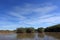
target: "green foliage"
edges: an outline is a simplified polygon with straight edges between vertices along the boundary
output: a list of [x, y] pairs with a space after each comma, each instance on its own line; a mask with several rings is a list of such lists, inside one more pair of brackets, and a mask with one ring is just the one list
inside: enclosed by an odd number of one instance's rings
[[34, 29], [35, 28], [17, 28], [16, 33], [31, 33], [35, 32]]
[[60, 32], [60, 24], [56, 25], [50, 27], [47, 27], [45, 30], [45, 32]]
[[44, 30], [41, 26], [41, 28], [38, 28], [37, 30], [40, 34], [40, 32], [44, 32]]
[[35, 31], [35, 29], [33, 28], [27, 28], [26, 31], [26, 33], [34, 33]]
[[45, 29], [41, 27], [41, 28], [36, 29], [32, 28], [17, 28], [16, 33], [30, 33], [39, 32], [37, 33], [46, 32], [60, 32], [60, 24], [52, 26], [45, 28]]
[[24, 28], [17, 28], [16, 33], [25, 33], [26, 31], [26, 29]]

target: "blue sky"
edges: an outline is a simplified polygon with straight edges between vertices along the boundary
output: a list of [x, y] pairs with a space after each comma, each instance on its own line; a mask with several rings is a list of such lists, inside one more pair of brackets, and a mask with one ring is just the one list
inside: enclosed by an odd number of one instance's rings
[[58, 24], [60, 24], [60, 0], [0, 0], [0, 30], [13, 30], [19, 27], [35, 27], [33, 28], [45, 27], [43, 28], [50, 26]]

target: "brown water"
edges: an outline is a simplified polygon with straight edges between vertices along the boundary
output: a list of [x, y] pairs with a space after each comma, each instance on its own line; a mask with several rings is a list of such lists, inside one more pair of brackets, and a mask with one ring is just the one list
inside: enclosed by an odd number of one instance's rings
[[51, 33], [33, 33], [21, 34], [12, 33], [4, 34], [0, 34], [0, 40], [60, 40], [60, 33], [57, 33], [53, 32], [55, 33], [49, 32]]

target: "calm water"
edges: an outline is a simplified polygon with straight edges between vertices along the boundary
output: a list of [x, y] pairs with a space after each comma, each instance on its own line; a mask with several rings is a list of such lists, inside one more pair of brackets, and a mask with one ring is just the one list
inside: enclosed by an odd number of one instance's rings
[[60, 40], [60, 33], [53, 33], [49, 32], [51, 33], [33, 33], [29, 34], [31, 33], [23, 34], [17, 34], [13, 33], [9, 34], [0, 34], [0, 40]]

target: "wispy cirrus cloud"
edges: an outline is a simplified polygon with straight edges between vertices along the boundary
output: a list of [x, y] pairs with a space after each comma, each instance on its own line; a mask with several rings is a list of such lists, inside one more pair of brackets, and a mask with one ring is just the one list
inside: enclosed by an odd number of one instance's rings
[[[33, 18], [35, 16], [37, 17], [37, 16], [42, 16], [42, 15], [50, 14], [50, 12], [52, 12], [55, 11], [58, 7], [54, 5], [50, 5], [50, 6], [46, 4], [48, 6], [43, 6], [43, 7], [41, 7], [39, 6], [39, 7], [37, 6], [35, 7], [35, 5], [34, 4], [32, 5], [32, 4], [26, 5], [22, 8], [19, 6], [13, 8], [13, 11], [11, 11], [9, 12], [9, 15], [18, 17], [18, 18], [21, 18], [21, 19], [23, 18], [24, 19], [28, 18], [27, 16], [32, 16]], [[43, 5], [43, 4], [42, 4]], [[34, 5], [34, 6], [33, 5]]]
[[[15, 27], [15, 28], [23, 26], [23, 27], [30, 27], [30, 26], [33, 26], [33, 27], [37, 28], [41, 26], [44, 26], [44, 27], [49, 26], [54, 24], [57, 24], [60, 23], [59, 19], [60, 20], [59, 18], [60, 18], [60, 16], [58, 16], [60, 13], [58, 13], [56, 14], [54, 11], [56, 11], [58, 9], [58, 6], [52, 4], [47, 3], [46, 4], [44, 3], [44, 4], [38, 4], [38, 5], [37, 4], [27, 4], [22, 7], [19, 6], [16, 6], [16, 7], [14, 6], [13, 9], [10, 10], [10, 11], [7, 12], [7, 14], [9, 16], [5, 17], [3, 19], [6, 18], [6, 20], [5, 20], [6, 22], [3, 22], [3, 23], [6, 23], [6, 26], [5, 27], [7, 26], [8, 27], [9, 26], [10, 27], [11, 26], [11, 27]], [[8, 25], [8, 23], [10, 24]], [[58, 14], [58, 15], [57, 14]], [[2, 18], [1, 19], [2, 19]], [[7, 20], [8, 20], [8, 21]], [[7, 23], [6, 22], [7, 22]], [[37, 27], [36, 27], [37, 26]]]
[[[50, 20], [54, 15], [53, 13], [52, 14], [49, 13], [55, 11], [58, 7], [56, 5], [51, 5], [49, 6], [48, 4], [47, 6], [39, 7], [38, 6], [34, 7], [36, 5], [32, 6], [32, 4], [27, 5], [25, 7], [22, 8], [18, 6], [15, 8], [13, 10], [12, 12], [10, 11], [9, 15], [18, 17], [19, 19], [18, 20], [23, 19], [22, 21], [18, 21], [21, 22], [22, 24], [25, 23], [26, 24], [36, 25], [35, 23], [37, 22], [37, 24], [39, 24], [42, 23], [46, 21], [48, 22], [48, 20]], [[54, 22], [54, 20], [50, 22]], [[50, 16], [51, 18], [49, 18]], [[44, 20], [46, 20], [44, 21]], [[34, 8], [33, 8], [34, 7]], [[53, 15], [52, 14], [53, 14]], [[51, 16], [52, 16], [52, 17]], [[49, 19], [48, 18], [49, 18]], [[31, 22], [31, 23], [30, 23]]]

